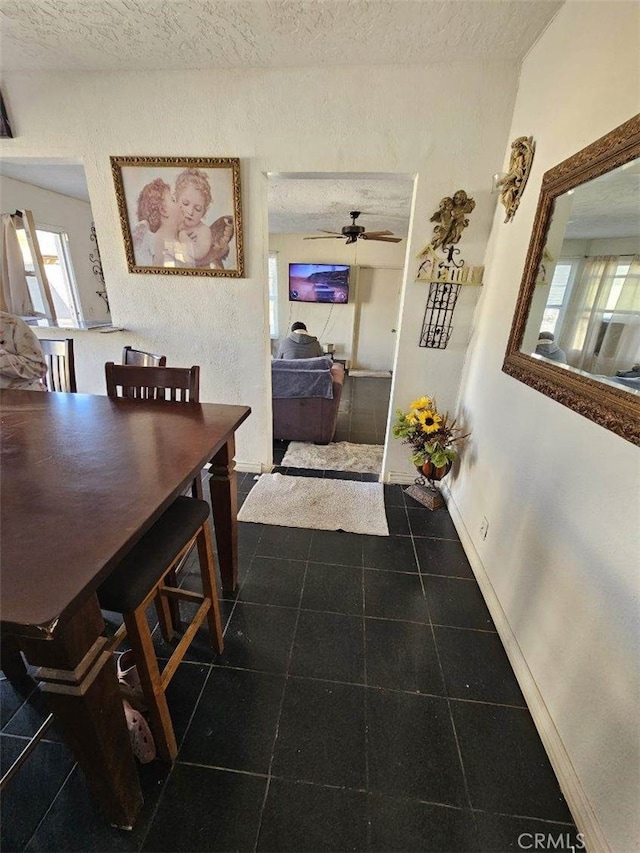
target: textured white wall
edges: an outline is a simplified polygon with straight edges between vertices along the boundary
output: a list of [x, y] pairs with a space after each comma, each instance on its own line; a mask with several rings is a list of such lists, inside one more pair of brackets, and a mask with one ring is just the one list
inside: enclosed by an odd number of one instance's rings
[[[502, 159], [516, 87], [516, 69], [510, 62], [451, 64], [421, 67], [341, 68], [196, 72], [77, 74], [20, 73], [3, 75], [3, 93], [11, 107], [15, 139], [2, 141], [3, 156], [71, 157], [84, 163], [115, 324], [125, 326], [129, 333], [100, 336], [88, 332], [78, 341], [80, 391], [104, 393], [103, 356], [127, 343], [165, 353], [172, 365], [201, 364], [202, 400], [249, 404], [254, 412], [238, 433], [238, 461], [257, 465], [271, 461], [268, 360], [266, 172], [395, 172], [418, 175], [419, 223], [413, 255], [423, 244], [433, 228], [428, 219], [442, 196], [464, 186], [478, 201], [468, 232], [481, 257], [491, 225], [493, 204], [489, 199], [490, 178]], [[241, 158], [247, 276], [246, 280], [128, 274], [108, 155], [237, 156]], [[455, 397], [470, 318], [461, 314], [461, 339], [438, 358], [416, 347], [418, 315], [424, 308], [424, 286], [415, 286], [404, 305], [410, 316], [409, 351], [402, 363], [408, 372], [406, 396], [422, 389], [428, 361], [435, 362], [429, 387]]]
[[90, 255], [96, 255], [96, 244], [90, 238], [92, 214], [90, 205], [83, 201], [69, 197], [2, 176], [0, 176], [0, 208], [3, 213], [12, 213], [17, 209], [27, 209], [33, 212], [36, 226], [50, 226], [64, 229], [69, 234], [69, 248], [77, 286], [85, 320], [100, 321], [109, 321], [109, 315], [103, 300], [96, 295], [96, 290], [102, 288], [100, 281], [94, 274], [93, 265], [89, 259]]
[[[461, 409], [468, 414], [474, 436], [458, 477], [451, 482], [454, 501], [501, 604], [513, 632], [611, 850], [621, 853], [639, 849], [638, 663], [640, 659], [638, 640], [640, 553], [640, 454], [636, 447], [505, 374], [501, 370], [543, 172], [636, 114], [639, 102], [638, 5], [627, 3], [567, 4], [525, 60], [509, 139], [532, 134], [537, 144], [532, 174], [515, 220], [506, 226], [497, 212], [487, 254], [487, 272], [461, 394]], [[490, 520], [487, 540], [480, 540], [479, 528], [483, 514]]]
[[[322, 343], [331, 342], [336, 345], [336, 357], [352, 359], [352, 344], [357, 298], [357, 267], [397, 267], [399, 276], [404, 268], [406, 252], [406, 239], [398, 244], [385, 244], [360, 241], [355, 245], [346, 245], [344, 241], [334, 240], [305, 241], [301, 235], [270, 234], [269, 239], [269, 249], [278, 253], [279, 285], [278, 325], [280, 339], [287, 334], [292, 323], [299, 320], [305, 322], [310, 333], [318, 336]], [[290, 303], [288, 299], [288, 263], [326, 263], [347, 264], [352, 266], [349, 302], [345, 305]], [[384, 205], [383, 199], [378, 203]]]

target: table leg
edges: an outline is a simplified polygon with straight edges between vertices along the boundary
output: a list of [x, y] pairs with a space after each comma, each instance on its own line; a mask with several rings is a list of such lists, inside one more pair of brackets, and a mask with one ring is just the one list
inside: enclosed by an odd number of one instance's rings
[[222, 586], [225, 592], [234, 592], [237, 586], [238, 559], [237, 554], [237, 484], [234, 459], [235, 453], [235, 441], [233, 435], [213, 458], [210, 471], [210, 491]]
[[100, 636], [104, 625], [96, 596], [92, 596], [57, 633], [52, 639], [20, 638], [20, 644], [29, 662], [40, 667], [37, 674], [49, 707], [84, 773], [89, 786], [111, 824], [121, 828], [132, 828], [143, 801], [119, 691], [113, 656], [104, 648], [108, 640]]
[[5, 675], [8, 681], [14, 683], [19, 682], [25, 678], [27, 674], [27, 670], [21, 655], [19, 646], [15, 638], [9, 635], [3, 635], [0, 639], [0, 668]]

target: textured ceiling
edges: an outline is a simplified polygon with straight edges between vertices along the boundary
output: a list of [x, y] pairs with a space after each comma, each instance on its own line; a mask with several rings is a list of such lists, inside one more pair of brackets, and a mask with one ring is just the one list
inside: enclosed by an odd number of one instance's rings
[[640, 158], [577, 188], [572, 195], [571, 215], [565, 233], [565, 239], [586, 239], [640, 237]]
[[269, 218], [269, 230], [273, 233], [292, 233], [313, 235], [320, 230], [340, 231], [343, 226], [352, 223], [348, 213], [353, 210], [362, 211], [357, 224], [364, 226], [367, 231], [388, 230], [397, 236], [407, 237], [413, 188], [413, 177], [397, 175], [338, 175], [328, 174], [289, 175], [269, 175], [268, 194]]
[[311, 0], [2, 0], [0, 7], [1, 70], [55, 71], [164, 70], [248, 67], [296, 67], [324, 65], [386, 65], [458, 60], [520, 60], [561, 6], [561, 0]]
[[[5, 71], [107, 71], [347, 65], [423, 64], [454, 59], [464, 61], [520, 60], [561, 6], [561, 0], [295, 0], [0, 0], [0, 68]], [[349, 223], [349, 210], [362, 210], [359, 222], [368, 230], [389, 230], [399, 236], [407, 236], [413, 180], [408, 176], [372, 175], [270, 176], [269, 187], [269, 222], [272, 232], [315, 234], [319, 229], [336, 230]], [[15, 161], [0, 169], [2, 174], [71, 196], [87, 199], [82, 167], [29, 165]]]

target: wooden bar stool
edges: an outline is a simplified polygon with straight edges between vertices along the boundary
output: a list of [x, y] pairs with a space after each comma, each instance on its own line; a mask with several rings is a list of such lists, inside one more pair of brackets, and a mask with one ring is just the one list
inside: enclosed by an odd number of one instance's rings
[[[119, 365], [107, 361], [105, 368], [107, 395], [115, 400], [119, 397], [138, 400], [153, 400], [167, 403], [178, 402], [185, 404], [199, 402], [199, 366], [195, 365], [190, 368], [155, 366], [141, 366], [137, 364], [127, 364]], [[191, 485], [191, 495], [195, 498], [203, 499], [201, 476], [199, 472]], [[175, 626], [179, 624], [178, 602], [172, 598], [169, 602], [169, 607]], [[168, 586], [178, 587], [177, 573], [182, 566], [180, 564], [167, 581]]]
[[[210, 506], [204, 501], [180, 495], [97, 590], [100, 608], [120, 613], [124, 616], [124, 625], [116, 632], [109, 648], [113, 650], [128, 636], [134, 655], [145, 700], [149, 710], [149, 721], [159, 757], [172, 762], [177, 754], [177, 745], [165, 694], [169, 683], [201, 624], [207, 620], [211, 645], [222, 654], [223, 648], [222, 625], [218, 601], [213, 553], [208, 519]], [[168, 641], [172, 638], [173, 628], [168, 603], [169, 598], [199, 603], [199, 607], [162, 672], [159, 671], [151, 633], [146, 617], [146, 610], [151, 601], [156, 603], [163, 638]], [[198, 549], [204, 595], [167, 586], [164, 579], [196, 544]]]

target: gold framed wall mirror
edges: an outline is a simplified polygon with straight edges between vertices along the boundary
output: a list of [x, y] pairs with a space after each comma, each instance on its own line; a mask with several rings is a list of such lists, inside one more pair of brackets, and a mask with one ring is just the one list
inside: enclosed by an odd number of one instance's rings
[[503, 367], [503, 371], [635, 444], [640, 445], [640, 114], [545, 173], [542, 185]]

